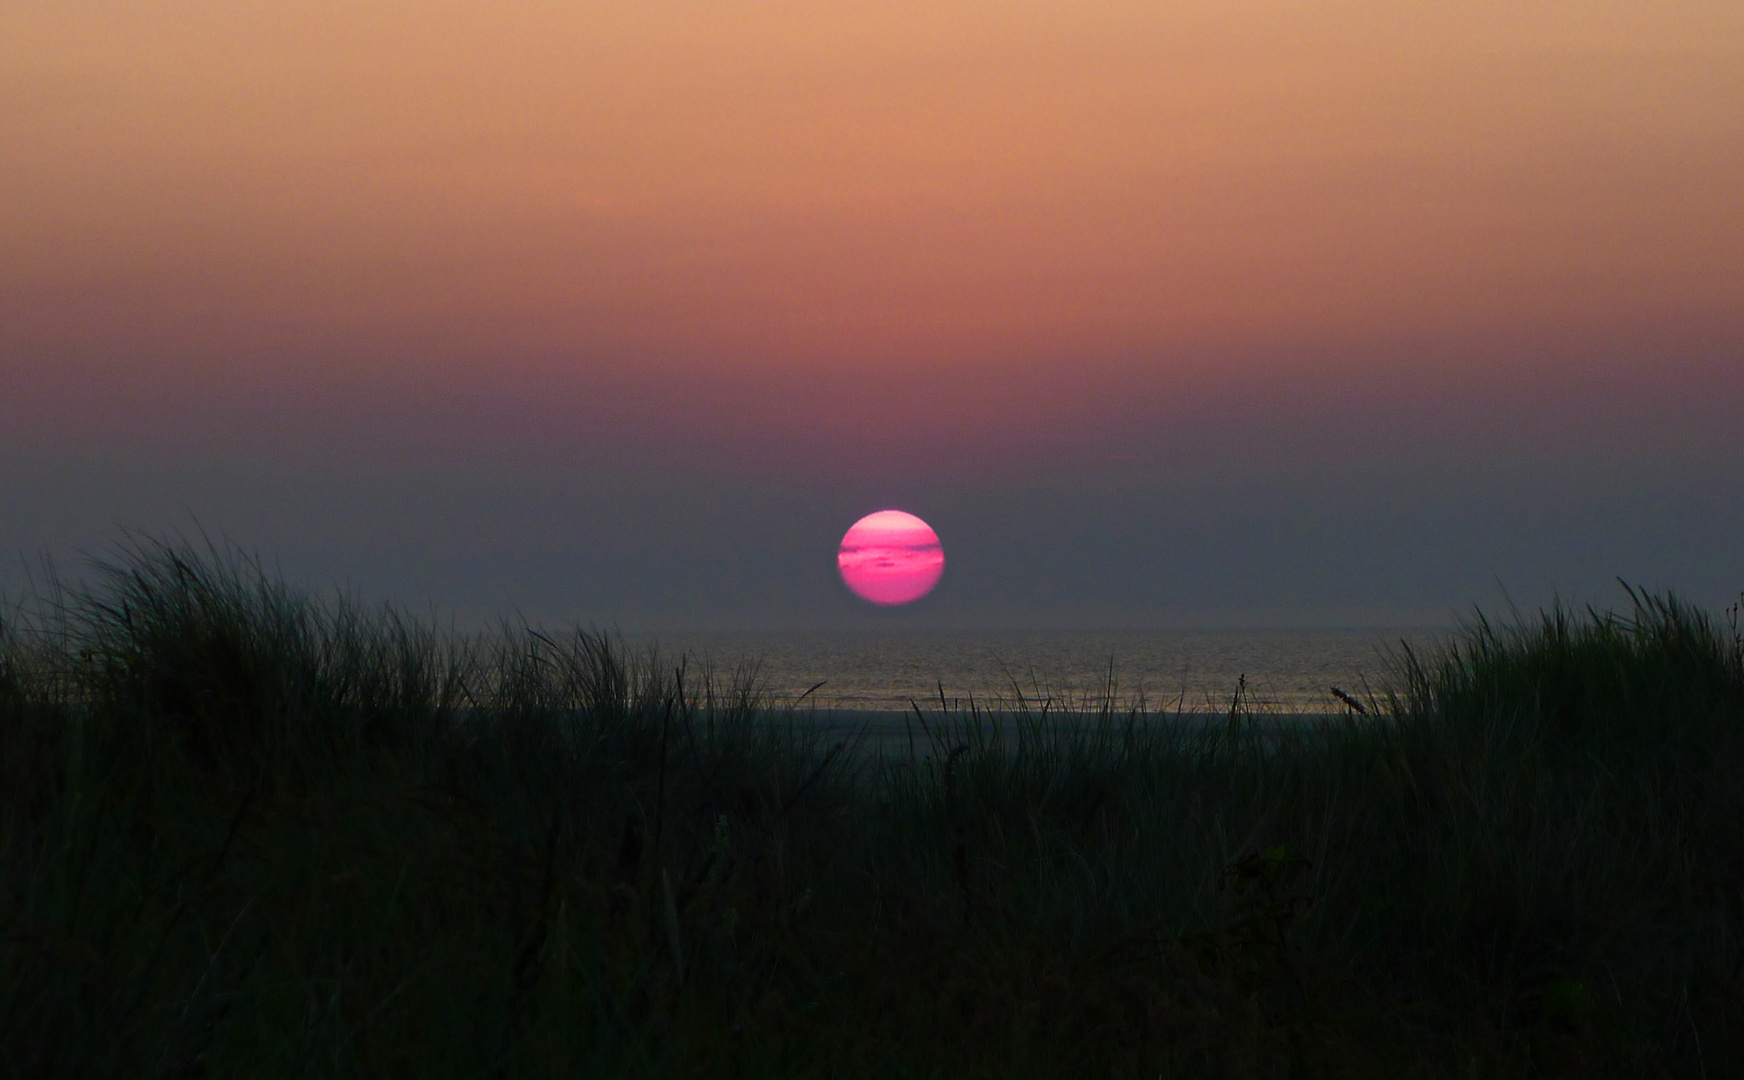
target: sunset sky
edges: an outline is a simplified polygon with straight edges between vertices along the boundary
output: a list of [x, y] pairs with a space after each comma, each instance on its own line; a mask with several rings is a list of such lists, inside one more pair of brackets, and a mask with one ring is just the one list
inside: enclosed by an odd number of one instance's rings
[[[15, 594], [43, 553], [70, 570], [132, 529], [207, 533], [257, 551], [294, 578], [481, 620], [503, 613], [631, 628], [846, 625], [901, 617], [929, 625], [1390, 625], [1443, 622], [1473, 604], [1620, 599], [1617, 576], [1719, 606], [1744, 587], [1744, 4], [1386, 0], [1116, 2], [548, 3], [0, 1], [0, 590]], [[863, 611], [836, 578], [836, 542], [859, 516], [889, 506], [919, 513], [939, 531], [952, 569], [933, 596], [898, 615]]]

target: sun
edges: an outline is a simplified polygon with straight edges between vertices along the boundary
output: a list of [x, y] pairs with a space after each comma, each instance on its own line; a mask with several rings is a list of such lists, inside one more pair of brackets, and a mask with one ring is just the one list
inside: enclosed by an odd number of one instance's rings
[[837, 553], [837, 566], [845, 584], [860, 598], [881, 606], [896, 606], [914, 602], [931, 592], [941, 578], [945, 560], [938, 534], [921, 518], [901, 510], [881, 510], [861, 518], [846, 531]]

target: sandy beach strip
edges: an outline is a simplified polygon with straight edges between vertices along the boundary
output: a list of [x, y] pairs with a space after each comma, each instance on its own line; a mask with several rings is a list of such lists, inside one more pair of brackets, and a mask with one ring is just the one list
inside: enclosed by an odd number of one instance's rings
[[[1102, 722], [1096, 713], [1050, 713], [1044, 720], [1039, 713], [1019, 714], [1006, 711], [946, 711], [922, 707], [919, 711], [836, 708], [794, 711], [781, 717], [816, 729], [826, 744], [844, 742], [886, 753], [907, 753], [911, 740], [917, 756], [929, 756], [937, 744], [959, 745], [968, 740], [997, 738], [1006, 748], [1015, 745], [1021, 729], [1041, 727], [1062, 731], [1075, 727], [1093, 727]], [[1267, 734], [1310, 729], [1327, 722], [1350, 723], [1352, 714], [1325, 712], [1259, 712], [1242, 717], [1243, 730]], [[1154, 712], [1138, 714], [1135, 722], [1141, 726], [1170, 724], [1226, 730], [1229, 716], [1206, 711]], [[1126, 713], [1115, 713], [1111, 722], [1122, 727], [1129, 721]]]

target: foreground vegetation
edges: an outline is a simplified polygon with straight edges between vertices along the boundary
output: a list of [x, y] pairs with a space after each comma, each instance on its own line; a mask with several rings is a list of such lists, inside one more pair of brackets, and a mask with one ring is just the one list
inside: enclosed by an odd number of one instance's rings
[[1268, 736], [1241, 709], [1186, 725], [1113, 712], [1041, 717], [1016, 702], [994, 715], [915, 712], [915, 741], [890, 754], [823, 740], [802, 716], [767, 708], [746, 672], [723, 678], [583, 632], [557, 638], [514, 625], [486, 640], [460, 638], [394, 612], [308, 599], [233, 556], [143, 545], [86, 591], [58, 592], [7, 618], [0, 643], [0, 1071], [17, 1076], [1377, 1076], [1744, 1076], [1744, 665], [1736, 630], [1672, 600], [1638, 595], [1628, 615], [1558, 611], [1505, 628], [1480, 621], [1436, 656], [1399, 655], [1393, 686], [1338, 720]]

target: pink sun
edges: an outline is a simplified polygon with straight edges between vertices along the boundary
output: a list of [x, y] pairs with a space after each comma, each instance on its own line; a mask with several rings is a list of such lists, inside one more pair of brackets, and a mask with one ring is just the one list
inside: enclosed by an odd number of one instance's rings
[[845, 583], [855, 594], [872, 603], [888, 607], [910, 603], [928, 594], [940, 579], [944, 565], [942, 547], [936, 532], [919, 517], [899, 510], [882, 510], [861, 518], [845, 533], [838, 551], [838, 569]]

